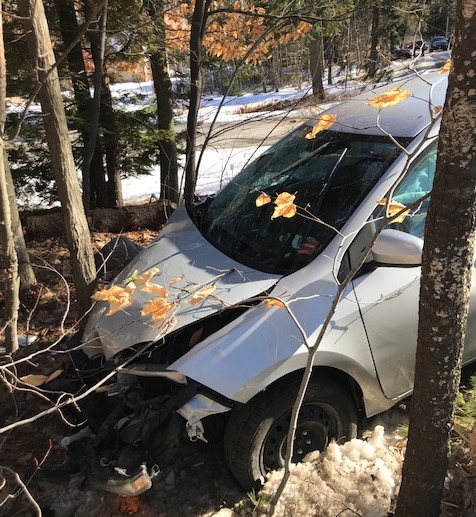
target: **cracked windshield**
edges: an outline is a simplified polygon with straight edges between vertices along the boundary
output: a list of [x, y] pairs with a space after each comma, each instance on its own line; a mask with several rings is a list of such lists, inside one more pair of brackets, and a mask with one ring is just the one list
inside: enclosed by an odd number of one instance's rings
[[[301, 268], [321, 252], [347, 220], [389, 166], [400, 154], [400, 148], [387, 137], [325, 131], [313, 136], [309, 124], [298, 128], [250, 164], [238, 175], [213, 199], [195, 208], [195, 221], [204, 237], [224, 253], [242, 263], [263, 271], [281, 274], [287, 274]], [[256, 199], [262, 192], [273, 198], [284, 192], [296, 195], [294, 202], [298, 207], [298, 214], [291, 218], [272, 219], [273, 207], [270, 203], [257, 208]]]

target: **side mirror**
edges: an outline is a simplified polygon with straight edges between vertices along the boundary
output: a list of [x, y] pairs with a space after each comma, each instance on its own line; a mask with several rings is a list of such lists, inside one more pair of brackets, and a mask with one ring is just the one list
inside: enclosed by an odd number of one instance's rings
[[421, 265], [422, 258], [423, 240], [417, 237], [398, 230], [390, 229], [384, 229], [378, 237], [372, 248], [373, 259], [376, 263], [384, 265], [394, 265], [417, 266]]

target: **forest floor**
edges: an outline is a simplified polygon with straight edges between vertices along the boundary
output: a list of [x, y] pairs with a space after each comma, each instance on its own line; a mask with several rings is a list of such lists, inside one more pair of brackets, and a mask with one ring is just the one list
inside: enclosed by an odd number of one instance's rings
[[[47, 461], [60, 462], [63, 458], [59, 457], [52, 460], [51, 455], [62, 455], [54, 446], [65, 436], [74, 433], [58, 416], [53, 415], [15, 429], [0, 436], [0, 465], [7, 466], [19, 474], [40, 506], [45, 517], [65, 517], [81, 515], [91, 517], [128, 515], [173, 517], [179, 513], [183, 516], [213, 516], [222, 506], [231, 507], [246, 497], [226, 468], [220, 445], [210, 446], [203, 443], [183, 442], [174, 466], [159, 476], [151, 489], [139, 497], [124, 498], [90, 487], [84, 475], [76, 474], [52, 480], [45, 479], [36, 465], [47, 455]], [[62, 335], [62, 324], [67, 331], [76, 325], [74, 303], [67, 315], [64, 310], [75, 297], [66, 245], [62, 238], [50, 238], [45, 240], [28, 242], [28, 249], [37, 274], [38, 286], [23, 295], [20, 316], [20, 342], [36, 336], [36, 341], [20, 348], [17, 358], [47, 347]], [[0, 388], [1, 410], [0, 427], [31, 416], [49, 406], [30, 393], [19, 391], [9, 392], [4, 382]], [[65, 356], [48, 352], [16, 367], [18, 377], [31, 373], [47, 374], [64, 366]], [[23, 497], [16, 498], [1, 506], [5, 492], [0, 485], [0, 515], [19, 516], [35, 515]], [[147, 229], [123, 234], [143, 247], [152, 241], [156, 233]], [[117, 235], [108, 233], [93, 233], [93, 243], [96, 251]], [[0, 292], [0, 308], [4, 302]]]
[[[71, 517], [79, 515], [98, 517], [133, 515], [148, 517], [174, 517], [179, 513], [185, 517], [231, 516], [231, 507], [243, 515], [258, 515], [250, 501], [250, 497], [239, 487], [225, 464], [221, 444], [209, 445], [199, 442], [193, 443], [186, 441], [180, 446], [176, 463], [158, 476], [151, 489], [138, 497], [121, 497], [93, 488], [84, 474], [62, 475], [55, 479], [45, 479], [37, 467], [47, 455], [47, 461], [63, 461], [62, 452], [55, 446], [63, 437], [73, 433], [57, 415], [51, 415], [42, 419], [12, 430], [0, 436], [0, 464], [18, 473], [46, 517]], [[38, 337], [34, 343], [22, 346], [17, 357], [24, 357], [36, 350], [44, 349], [60, 337], [63, 327], [71, 330], [75, 325], [74, 304], [66, 315], [65, 308], [74, 297], [74, 290], [65, 243], [61, 237], [27, 242], [39, 284], [22, 298], [20, 333]], [[470, 484], [473, 476], [460, 466], [465, 463], [456, 458], [441, 515], [450, 516], [474, 515]], [[4, 382], [0, 388], [1, 426], [30, 417], [49, 405], [27, 391], [5, 389], [9, 384]], [[4, 488], [0, 485], [0, 515], [17, 516], [37, 515], [23, 495], [4, 500], [7, 491], [12, 495], [12, 474], [0, 467], [0, 481], [3, 476], [8, 481]], [[63, 367], [66, 356], [47, 352], [17, 366], [16, 375], [20, 377], [29, 373], [47, 374]], [[377, 423], [383, 424], [390, 433], [400, 424], [409, 421], [406, 410], [398, 407], [368, 423], [367, 428], [372, 429]], [[125, 234], [134, 242], [143, 246], [151, 242], [157, 232], [142, 230]], [[93, 233], [93, 243], [96, 251], [117, 235], [109, 233]], [[0, 293], [0, 309], [3, 301]]]

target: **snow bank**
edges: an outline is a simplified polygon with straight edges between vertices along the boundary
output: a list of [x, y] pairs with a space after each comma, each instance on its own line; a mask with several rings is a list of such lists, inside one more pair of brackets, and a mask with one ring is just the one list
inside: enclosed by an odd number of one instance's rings
[[[293, 466], [290, 478], [273, 515], [279, 517], [314, 515], [321, 517], [334, 517], [338, 515], [352, 515], [356, 512], [367, 517], [377, 517], [386, 516], [394, 503], [400, 485], [403, 454], [399, 448], [391, 445], [396, 439], [385, 438], [383, 426], [378, 426], [364, 439], [354, 439], [342, 445], [331, 443], [324, 453], [310, 453], [304, 462]], [[275, 493], [283, 474], [282, 470], [271, 473], [259, 495]]]

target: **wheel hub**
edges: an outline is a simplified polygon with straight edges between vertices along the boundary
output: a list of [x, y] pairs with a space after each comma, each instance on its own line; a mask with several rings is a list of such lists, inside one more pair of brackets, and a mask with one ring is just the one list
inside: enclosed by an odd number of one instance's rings
[[[326, 411], [322, 407], [314, 405], [308, 405], [301, 409], [295, 436], [292, 461], [296, 463], [302, 461], [305, 455], [314, 450], [324, 450], [335, 433], [333, 422]], [[289, 427], [291, 415], [291, 410], [277, 420], [271, 428], [265, 441], [263, 449], [263, 465], [266, 470], [271, 470], [279, 468], [283, 466], [287, 448], [286, 443]]]

